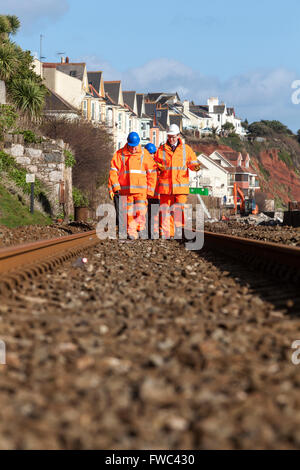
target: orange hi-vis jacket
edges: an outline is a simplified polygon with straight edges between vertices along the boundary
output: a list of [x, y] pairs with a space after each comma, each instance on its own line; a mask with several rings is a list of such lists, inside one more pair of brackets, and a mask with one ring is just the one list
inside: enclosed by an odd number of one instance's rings
[[147, 150], [143, 149], [139, 145], [137, 153], [131, 154], [126, 144], [123, 148], [118, 150], [114, 155], [111, 162], [108, 187], [110, 193], [120, 191], [120, 194], [144, 194], [146, 200], [146, 197], [153, 197], [156, 185], [157, 177], [157, 171], [155, 162]]
[[191, 147], [183, 143], [179, 137], [179, 142], [174, 152], [168, 143], [161, 145], [157, 151], [155, 158], [156, 162], [163, 165], [166, 171], [161, 171], [159, 175], [158, 190], [160, 194], [189, 194], [189, 174], [188, 169], [193, 170], [194, 166], [199, 164], [195, 154]]

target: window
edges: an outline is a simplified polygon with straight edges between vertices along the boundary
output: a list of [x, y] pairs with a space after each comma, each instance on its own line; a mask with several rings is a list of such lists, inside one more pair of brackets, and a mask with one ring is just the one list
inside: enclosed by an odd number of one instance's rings
[[153, 132], [152, 141], [153, 139], [153, 144], [156, 145], [156, 132]]
[[106, 122], [108, 126], [112, 126], [112, 122], [113, 114], [112, 109], [107, 108], [106, 111]]
[[76, 77], [77, 76], [77, 72], [73, 70], [74, 71], [70, 71], [69, 74], [71, 77]]
[[87, 102], [85, 99], [83, 102], [83, 115], [86, 119], [87, 115]]
[[129, 119], [129, 134], [132, 130], [132, 119]]
[[157, 111], [156, 113], [157, 117], [161, 117], [161, 111]]
[[233, 185], [234, 183], [234, 175], [230, 174], [228, 176], [228, 185]]
[[95, 104], [93, 101], [92, 106], [92, 112], [91, 119], [94, 120], [95, 120]]
[[220, 121], [220, 114], [218, 114], [218, 121]]
[[122, 115], [120, 112], [118, 115], [118, 129], [121, 130], [122, 128]]
[[235, 181], [238, 181], [236, 182], [241, 181], [239, 182], [246, 181], [247, 183], [248, 179], [248, 175], [246, 174], [236, 174], [235, 179]]

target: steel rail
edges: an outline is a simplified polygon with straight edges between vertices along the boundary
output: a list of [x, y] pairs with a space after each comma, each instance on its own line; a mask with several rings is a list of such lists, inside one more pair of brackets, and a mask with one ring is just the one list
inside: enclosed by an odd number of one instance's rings
[[243, 251], [247, 250], [248, 254], [258, 255], [264, 258], [286, 266], [297, 267], [300, 271], [300, 247], [296, 247], [272, 242], [268, 242], [225, 234], [216, 233], [207, 231], [204, 231], [204, 245], [214, 246], [219, 248], [221, 244], [223, 249], [228, 248]]
[[255, 266], [277, 274], [283, 278], [288, 278], [298, 283], [300, 280], [300, 248], [272, 242], [268, 242], [225, 234], [204, 231], [204, 248], [212, 249], [237, 258], [241, 261], [250, 263]]
[[99, 243], [99, 239], [96, 234], [95, 229], [87, 232], [54, 238], [0, 249], [0, 291], [5, 293], [13, 288], [38, 275], [43, 274], [67, 260], [79, 254], [83, 251]]

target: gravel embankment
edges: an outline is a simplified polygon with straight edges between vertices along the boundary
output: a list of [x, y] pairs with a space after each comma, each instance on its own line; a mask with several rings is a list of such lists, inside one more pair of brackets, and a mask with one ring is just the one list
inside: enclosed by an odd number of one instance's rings
[[299, 337], [299, 319], [275, 308], [261, 298], [251, 283], [242, 283], [224, 263], [213, 264], [213, 256], [186, 251], [175, 241], [141, 241], [130, 243], [111, 240], [102, 242], [87, 254], [89, 261], [85, 268], [74, 268], [70, 262], [14, 295], [12, 299], [0, 299], [0, 338], [7, 343], [7, 365], [0, 365], [0, 448], [41, 449], [221, 449], [295, 449], [300, 447], [300, 368], [291, 362], [291, 343]]
[[61, 224], [46, 226], [36, 225], [32, 225], [14, 228], [9, 228], [0, 224], [0, 247], [10, 246], [33, 242], [36, 241], [53, 238], [70, 235], [71, 234], [93, 229], [93, 227], [87, 224], [73, 222], [65, 225]]
[[246, 225], [240, 222], [228, 221], [230, 222], [225, 222], [205, 223], [205, 230], [213, 232], [229, 234], [230, 235], [256, 239], [258, 240], [271, 242], [285, 244], [293, 246], [300, 246], [300, 228], [296, 228], [283, 226], [266, 226]]

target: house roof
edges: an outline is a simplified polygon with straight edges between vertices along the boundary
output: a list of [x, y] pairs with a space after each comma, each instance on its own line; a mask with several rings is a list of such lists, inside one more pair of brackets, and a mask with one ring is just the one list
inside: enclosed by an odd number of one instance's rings
[[[230, 172], [230, 168], [234, 168], [232, 167], [226, 167], [222, 166], [215, 160], [205, 154], [201, 153], [201, 154], [197, 156], [201, 156], [205, 158], [209, 161], [215, 165], [220, 169], [225, 172]], [[201, 161], [200, 163], [202, 164]]]
[[[167, 129], [168, 125], [168, 118], [169, 110], [167, 109], [158, 109], [156, 113], [157, 121], [162, 125], [164, 129]], [[159, 114], [160, 112], [160, 116]]]
[[224, 113], [225, 109], [225, 105], [216, 105], [218, 106], [214, 106], [213, 109], [213, 113], [216, 113], [220, 114]]
[[135, 99], [136, 93], [135, 91], [123, 91], [123, 99], [124, 103], [128, 105], [133, 111], [134, 109]]
[[62, 72], [77, 79], [82, 80], [83, 78], [85, 68], [85, 64], [78, 64], [68, 63], [66, 64], [59, 64], [56, 68], [57, 70]]
[[234, 166], [234, 163], [231, 163], [235, 161], [236, 163], [237, 159], [236, 157], [234, 160], [228, 159], [224, 151], [221, 151], [217, 149], [212, 152], [211, 155], [215, 153], [215, 154], [217, 153], [220, 157], [221, 159], [225, 160], [225, 161], [228, 165], [229, 166]]
[[161, 92], [159, 93], [148, 93], [147, 95], [147, 99], [148, 99], [152, 102], [156, 102], [156, 99], [157, 101], [162, 94], [163, 96], [163, 93]]
[[196, 105], [192, 103], [194, 102], [191, 102], [190, 105], [190, 110], [194, 112], [208, 112], [209, 107], [207, 106], [209, 105]]
[[166, 131], [166, 127], [168, 126], [164, 127], [160, 122], [157, 122], [157, 128], [158, 126], [161, 131]]
[[137, 100], [137, 108], [138, 116], [141, 117], [142, 113], [142, 107], [144, 96], [144, 94], [136, 94]]
[[45, 62], [44, 64], [43, 62], [43, 68], [54, 68], [61, 72], [78, 79], [82, 81], [86, 64], [84, 63], [72, 63], [68, 62], [64, 63], [49, 63]]
[[232, 161], [238, 161], [238, 159], [242, 156], [239, 152], [231, 151], [227, 151], [225, 150], [219, 151], [218, 150], [216, 151], [226, 159]]
[[171, 97], [176, 96], [179, 102], [180, 100], [180, 98], [177, 92], [173, 93], [159, 92], [155, 93], [148, 93], [146, 96], [147, 99], [152, 102], [160, 102], [161, 104], [165, 104]]
[[118, 106], [116, 102], [112, 99], [110, 95], [106, 92], [105, 95], [105, 99], [107, 104], [110, 105], [114, 106]]
[[170, 125], [172, 124], [176, 124], [181, 130], [182, 124], [182, 117], [179, 115], [170, 115], [169, 117], [170, 121]]
[[124, 107], [124, 108], [128, 110], [135, 116], [137, 116], [133, 109], [127, 104], [125, 102]]
[[92, 85], [95, 90], [101, 95], [101, 81], [103, 72], [101, 71], [93, 71], [87, 73], [88, 77], [88, 83]]
[[145, 106], [145, 110], [146, 114], [147, 114], [152, 117], [153, 117], [155, 113], [156, 105], [155, 103], [147, 103], [146, 101]]
[[104, 84], [105, 92], [109, 94], [110, 98], [116, 103], [114, 104], [119, 104], [119, 96], [121, 84], [121, 81], [105, 81]]
[[104, 98], [101, 96], [93, 86], [92, 84], [89, 84], [89, 92], [88, 94], [95, 98], [101, 98], [102, 100], [102, 102]]
[[52, 90], [48, 89], [49, 93], [49, 94], [46, 95], [45, 100], [44, 112], [53, 111], [51, 112], [68, 113], [74, 113], [79, 114], [79, 110], [74, 107], [67, 102], [60, 96]]
[[256, 172], [251, 168], [243, 168], [239, 166], [240, 167], [229, 167], [227, 168], [229, 173], [236, 174], [249, 174], [257, 176]]

